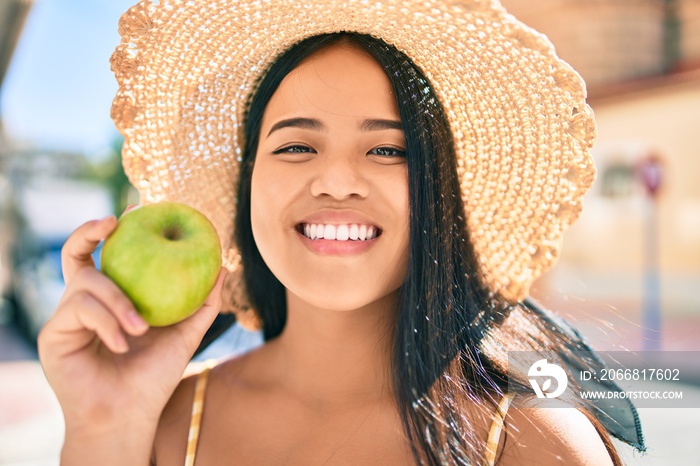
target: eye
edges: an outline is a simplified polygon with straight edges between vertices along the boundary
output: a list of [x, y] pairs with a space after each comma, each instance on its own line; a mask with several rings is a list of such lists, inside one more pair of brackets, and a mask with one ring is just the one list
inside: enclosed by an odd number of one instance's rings
[[311, 148], [307, 146], [301, 145], [293, 145], [287, 146], [273, 151], [273, 154], [294, 153], [314, 153], [315, 151]]
[[406, 157], [406, 152], [403, 150], [391, 147], [380, 147], [370, 150], [368, 154], [377, 155], [383, 157]]

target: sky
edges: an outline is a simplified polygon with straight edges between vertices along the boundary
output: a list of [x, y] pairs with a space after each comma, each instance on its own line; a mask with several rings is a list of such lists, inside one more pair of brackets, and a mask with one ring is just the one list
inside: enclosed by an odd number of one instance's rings
[[0, 111], [8, 138], [16, 144], [47, 149], [78, 151], [96, 157], [105, 152], [118, 135], [109, 115], [111, 103], [117, 88], [115, 79], [109, 68], [109, 58], [119, 39], [117, 28], [119, 17], [137, 0], [35, 0], [29, 14], [0, 92]]

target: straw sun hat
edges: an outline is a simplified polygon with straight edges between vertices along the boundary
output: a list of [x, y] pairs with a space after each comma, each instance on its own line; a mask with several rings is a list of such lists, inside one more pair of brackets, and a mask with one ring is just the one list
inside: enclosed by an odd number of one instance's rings
[[224, 265], [230, 270], [225, 288], [227, 310], [237, 312], [240, 320], [253, 316], [243, 292], [240, 259], [232, 239], [246, 102], [270, 64], [291, 45], [315, 35], [349, 30], [378, 37], [405, 53], [426, 74], [445, 110], [454, 139], [467, 223], [485, 285], [513, 302], [525, 297], [532, 282], [557, 259], [563, 231], [577, 218], [581, 209], [581, 197], [594, 181], [595, 171], [590, 153], [595, 137], [595, 122], [585, 99], [585, 86], [578, 73], [557, 57], [549, 40], [511, 17], [496, 0], [143, 0], [125, 13], [118, 24], [121, 40], [110, 61], [120, 87], [112, 106], [112, 117], [124, 137], [123, 164], [130, 181], [139, 191], [143, 203], [171, 200], [186, 203], [204, 212], [217, 228], [222, 242]]

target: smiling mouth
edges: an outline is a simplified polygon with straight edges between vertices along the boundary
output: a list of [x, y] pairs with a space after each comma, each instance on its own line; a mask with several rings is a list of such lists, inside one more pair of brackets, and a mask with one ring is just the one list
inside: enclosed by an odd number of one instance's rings
[[312, 240], [318, 240], [322, 239], [326, 240], [343, 241], [367, 241], [375, 239], [382, 234], [381, 229], [374, 225], [358, 224], [312, 224], [302, 223], [297, 225], [296, 230], [304, 236]]

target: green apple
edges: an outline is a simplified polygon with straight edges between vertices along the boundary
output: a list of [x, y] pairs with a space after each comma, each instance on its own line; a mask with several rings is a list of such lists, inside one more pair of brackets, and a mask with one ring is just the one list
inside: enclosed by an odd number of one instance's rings
[[167, 326], [185, 319], [195, 312], [204, 302], [216, 282], [221, 266], [221, 248], [219, 238], [214, 227], [204, 215], [192, 207], [174, 202], [160, 202], [139, 207], [126, 213], [120, 218], [116, 229], [104, 242], [101, 257], [101, 271], [114, 282], [129, 297], [139, 313], [150, 326]]

